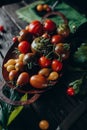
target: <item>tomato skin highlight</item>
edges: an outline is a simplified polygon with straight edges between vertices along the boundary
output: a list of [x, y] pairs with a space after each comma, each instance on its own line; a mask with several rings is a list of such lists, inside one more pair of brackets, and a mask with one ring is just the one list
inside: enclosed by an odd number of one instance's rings
[[20, 52], [25, 54], [25, 53], [29, 52], [31, 47], [29, 42], [25, 41], [23, 41], [19, 43], [18, 48], [18, 49]]
[[44, 30], [50, 33], [53, 33], [56, 29], [56, 25], [52, 20], [48, 19], [46, 20], [45, 20], [43, 24], [44, 28]]
[[46, 86], [47, 81], [45, 77], [41, 75], [37, 74], [38, 75], [34, 75], [30, 77], [30, 83], [32, 87], [40, 89], [47, 87]]
[[36, 20], [35, 20], [31, 22], [28, 27], [28, 31], [32, 34], [36, 36], [41, 36], [43, 33], [43, 26], [40, 21]]
[[42, 57], [41, 56], [39, 60], [39, 64], [42, 68], [49, 67], [51, 64], [51, 60], [44, 56], [43, 56]]
[[62, 70], [63, 66], [63, 63], [62, 62], [57, 60], [58, 59], [54, 59], [52, 62], [52, 67], [53, 71], [54, 71], [58, 72]]

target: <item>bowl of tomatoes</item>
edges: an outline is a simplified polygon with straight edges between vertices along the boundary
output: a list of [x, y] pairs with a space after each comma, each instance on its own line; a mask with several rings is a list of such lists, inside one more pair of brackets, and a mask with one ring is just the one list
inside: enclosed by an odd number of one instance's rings
[[[45, 16], [44, 15], [44, 19], [40, 21], [38, 20], [31, 21], [25, 28], [20, 31], [18, 36], [14, 37], [13, 40], [14, 43], [9, 50], [6, 55], [3, 62], [2, 69], [2, 73], [5, 81], [8, 85], [11, 88], [16, 90], [20, 93], [27, 93], [31, 94], [42, 93], [51, 88], [58, 82], [62, 75], [63, 74], [64, 66], [65, 61], [69, 58], [70, 52], [70, 44], [65, 42], [66, 41], [65, 39], [69, 36], [70, 32], [69, 25], [68, 27], [68, 22], [64, 15], [59, 12], [51, 12], [51, 14], [50, 13]], [[62, 17], [64, 21], [64, 23], [60, 25], [58, 25], [52, 20], [46, 17], [50, 16], [48, 15], [58, 15]]]

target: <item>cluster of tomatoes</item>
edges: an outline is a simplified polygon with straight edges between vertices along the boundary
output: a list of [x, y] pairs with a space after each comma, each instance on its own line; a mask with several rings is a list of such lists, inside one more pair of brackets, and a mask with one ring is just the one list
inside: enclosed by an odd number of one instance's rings
[[36, 10], [39, 12], [44, 12], [42, 11], [51, 12], [52, 11], [51, 7], [47, 4], [39, 4], [36, 6]]
[[67, 60], [69, 56], [70, 52], [70, 46], [68, 43], [64, 43], [64, 39], [69, 36], [70, 32], [69, 26], [65, 24], [61, 24], [61, 26], [57, 26], [55, 22], [50, 19], [46, 19], [42, 22], [41, 22], [37, 20], [32, 21], [26, 28], [20, 31], [19, 36], [14, 37], [13, 40], [15, 43], [16, 44], [17, 42], [17, 51], [21, 53], [17, 56], [17, 57], [9, 59], [4, 65], [5, 68], [8, 73], [8, 77], [10, 81], [15, 82], [16, 85], [19, 86], [26, 86], [24, 85], [29, 84], [33, 87], [39, 89], [45, 88], [51, 85], [52, 85], [52, 83], [56, 81], [60, 78], [62, 70], [63, 70], [63, 61]]

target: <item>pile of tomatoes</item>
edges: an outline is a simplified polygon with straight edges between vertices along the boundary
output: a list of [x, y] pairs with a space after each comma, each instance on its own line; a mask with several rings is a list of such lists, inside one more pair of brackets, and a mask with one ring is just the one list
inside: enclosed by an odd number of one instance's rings
[[70, 32], [69, 26], [65, 24], [61, 24], [61, 26], [57, 25], [56, 24], [55, 22], [50, 19], [46, 19], [42, 22], [41, 22], [37, 20], [32, 21], [31, 23], [19, 32], [19, 36], [14, 37], [13, 40], [17, 46], [17, 51], [19, 52], [16, 57], [8, 59], [4, 65], [4, 67], [8, 73], [8, 77], [9, 81], [14, 82], [16, 86], [26, 86], [26, 84], [28, 84], [32, 87], [37, 89], [41, 89], [46, 88], [53, 85], [61, 76], [62, 71], [64, 67], [64, 61], [68, 59], [69, 58], [70, 50], [70, 46], [69, 44], [64, 42], [65, 38], [69, 36]]

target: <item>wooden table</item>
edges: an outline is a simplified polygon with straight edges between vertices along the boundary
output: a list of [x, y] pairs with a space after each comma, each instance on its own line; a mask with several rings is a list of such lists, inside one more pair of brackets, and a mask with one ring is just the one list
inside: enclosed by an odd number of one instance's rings
[[[63, 83], [61, 87], [55, 87], [51, 90], [43, 94], [37, 101], [30, 105], [24, 108], [22, 112], [20, 114], [12, 123], [9, 127], [9, 130], [39, 130], [38, 124], [40, 120], [45, 119], [49, 121], [50, 125], [50, 126], [49, 130], [56, 130], [57, 126], [65, 120], [67, 121], [66, 119], [77, 107], [83, 101], [77, 98], [74, 98], [67, 96], [65, 92], [66, 86], [62, 86], [64, 85]], [[17, 36], [19, 31], [24, 28], [28, 24], [19, 19], [15, 12], [15, 10], [16, 10], [26, 5], [25, 2], [19, 2], [21, 3], [16, 3], [8, 5], [2, 6], [0, 9], [0, 25], [3, 25], [6, 31], [5, 33], [1, 34], [3, 36], [0, 36], [0, 66], [2, 65], [3, 59], [13, 42], [12, 43], [12, 38], [15, 36]], [[70, 125], [70, 130], [87, 130], [87, 124], [86, 126], [87, 120], [87, 111], [84, 112], [76, 122], [76, 119], [74, 123], [71, 127]], [[0, 69], [0, 77], [2, 81], [3, 79], [1, 72], [1, 66]], [[74, 119], [75, 116], [73, 115], [70, 119]], [[70, 123], [68, 122], [70, 121], [66, 122], [66, 126]], [[65, 130], [66, 130], [66, 128], [62, 129]]]

